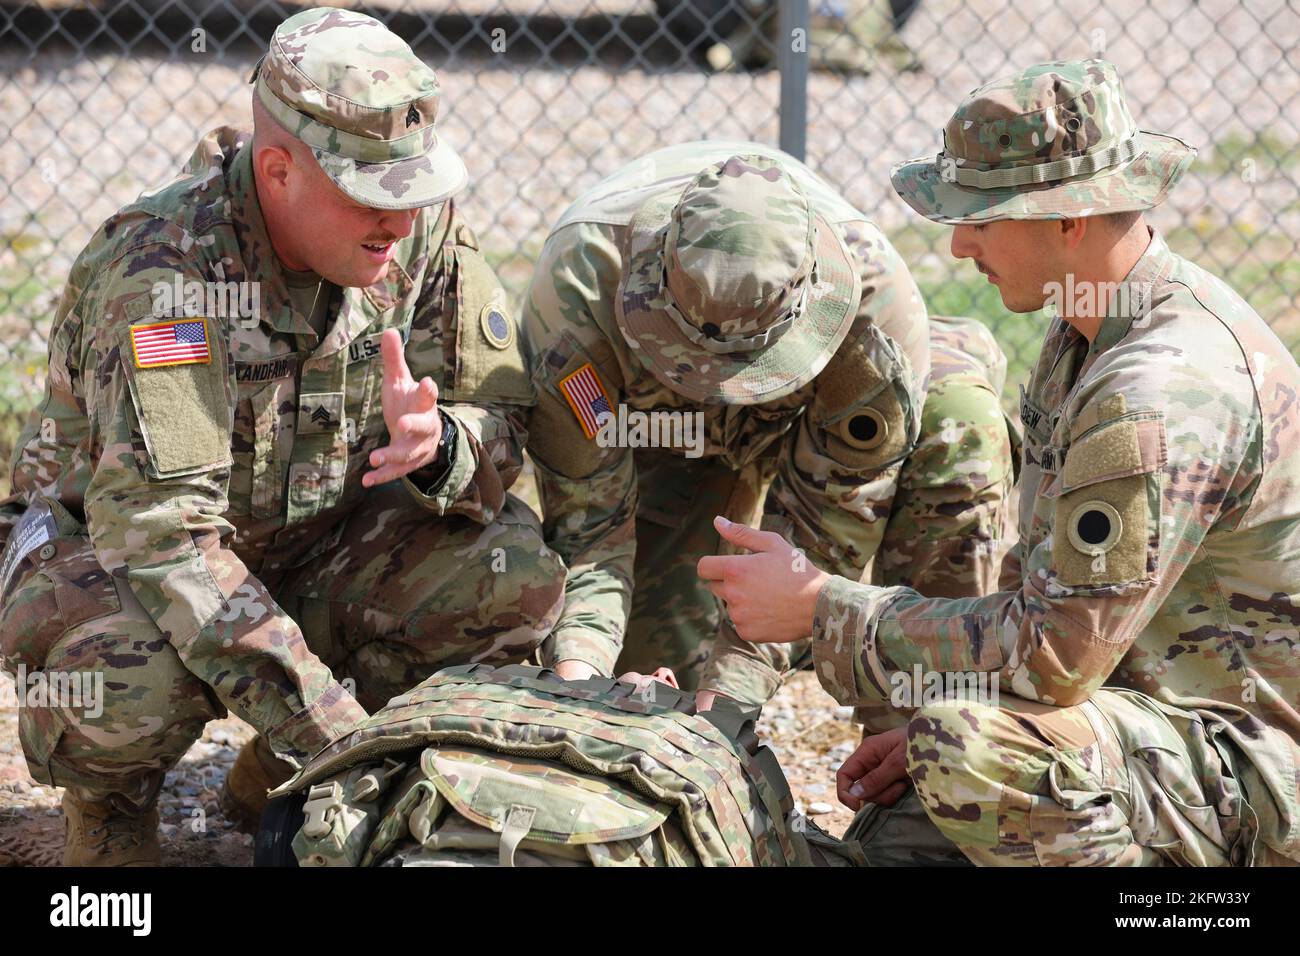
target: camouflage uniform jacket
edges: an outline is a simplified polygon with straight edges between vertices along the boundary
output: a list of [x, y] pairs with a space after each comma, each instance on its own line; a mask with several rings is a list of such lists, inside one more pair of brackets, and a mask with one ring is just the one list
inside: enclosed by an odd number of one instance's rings
[[[704, 413], [704, 457], [716, 457], [740, 471], [766, 455], [776, 459], [776, 475], [765, 500], [765, 513], [793, 523], [795, 540], [819, 566], [857, 578], [879, 547], [898, 477], [898, 464], [917, 442], [929, 359], [926, 311], [918, 290], [904, 263], [880, 231], [804, 166], [778, 150], [749, 143], [703, 142], [665, 148], [628, 165], [581, 197], [562, 217], [544, 245], [522, 313], [539, 401], [529, 428], [528, 449], [537, 466], [546, 543], [564, 558], [569, 569], [565, 611], [552, 638], [552, 658], [584, 660], [608, 676], [621, 649], [632, 589], [637, 488], [632, 449], [602, 446], [584, 434], [558, 383], [588, 362], [593, 365], [614, 409]], [[784, 397], [757, 405], [697, 404], [669, 389], [638, 358], [637, 347], [622, 334], [614, 312], [630, 218], [649, 199], [682, 189], [708, 164], [742, 153], [756, 153], [783, 161], [818, 213], [837, 228], [858, 266], [862, 292], [856, 320], [831, 362], [811, 383]], [[889, 438], [868, 452], [853, 448], [841, 436], [842, 423], [869, 405], [890, 424]]]
[[[503, 292], [450, 201], [417, 216], [412, 234], [399, 243], [387, 277], [369, 288], [336, 289], [323, 341], [293, 308], [257, 203], [247, 134], [221, 127], [202, 140], [182, 177], [119, 212], [102, 226], [75, 263], [51, 330], [46, 391], [17, 444], [8, 517], [39, 492], [85, 519], [97, 558], [105, 569], [126, 582], [190, 670], [212, 687], [221, 701], [256, 727], [307, 754], [350, 728], [364, 713], [306, 646], [297, 625], [276, 604], [262, 581], [331, 549], [341, 537], [345, 517], [365, 493], [360, 482], [370, 451], [388, 441], [380, 405], [383, 368], [378, 345], [384, 328], [401, 329], [413, 377], [433, 376], [445, 401], [470, 397], [527, 405], [532, 395], [519, 350], [481, 342], [489, 333], [479, 313], [500, 306]], [[459, 427], [454, 467], [436, 488], [403, 480], [431, 516], [455, 513], [488, 524], [522, 464], [520, 422], [502, 406], [453, 404], [444, 409]], [[156, 312], [156, 282], [171, 287], [179, 279], [207, 283], [245, 283], [258, 293], [256, 318], [238, 315], [236, 285], [222, 308], [203, 298], [211, 361], [161, 367], [137, 367], [131, 328], [171, 319]]]
[[812, 651], [820, 681], [843, 704], [888, 699], [890, 674], [918, 667], [932, 672], [999, 672], [1002, 691], [1059, 707], [1082, 702], [1104, 684], [1141, 691], [1160, 705], [1203, 713], [1231, 768], [1231, 749], [1245, 754], [1258, 781], [1250, 796], [1265, 843], [1300, 859], [1300, 821], [1296, 809], [1296, 741], [1300, 739], [1300, 566], [1294, 558], [1300, 543], [1300, 368], [1259, 316], [1225, 284], [1173, 253], [1155, 236], [1126, 280], [1131, 295], [1118, 297], [1092, 343], [1059, 318], [1048, 333], [1021, 407], [1025, 433], [1019, 556], [1023, 579], [1019, 589], [973, 599], [935, 600], [904, 588], [878, 589], [836, 578], [819, 594]]

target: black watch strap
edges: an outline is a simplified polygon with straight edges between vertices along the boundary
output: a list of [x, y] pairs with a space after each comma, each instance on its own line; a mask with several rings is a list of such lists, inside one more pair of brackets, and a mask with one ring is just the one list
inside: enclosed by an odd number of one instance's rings
[[442, 431], [435, 460], [428, 466], [428, 470], [433, 476], [426, 493], [435, 494], [441, 487], [453, 468], [455, 461], [458, 435], [455, 421], [439, 408], [438, 412], [442, 423]]

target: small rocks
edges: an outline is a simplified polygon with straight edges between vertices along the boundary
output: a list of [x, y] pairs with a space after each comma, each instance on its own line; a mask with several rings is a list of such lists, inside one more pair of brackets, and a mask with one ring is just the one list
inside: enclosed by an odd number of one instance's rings
[[834, 809], [831, 804], [824, 802], [818, 801], [809, 804], [807, 810], [808, 815], [823, 815], [832, 813]]

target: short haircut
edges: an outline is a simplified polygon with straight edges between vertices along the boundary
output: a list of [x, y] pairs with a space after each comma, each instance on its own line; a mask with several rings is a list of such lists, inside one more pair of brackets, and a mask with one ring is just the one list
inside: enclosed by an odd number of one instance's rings
[[1113, 235], [1120, 235], [1126, 233], [1143, 214], [1144, 210], [1133, 210], [1123, 212], [1102, 214], [1092, 217], [1100, 220]]

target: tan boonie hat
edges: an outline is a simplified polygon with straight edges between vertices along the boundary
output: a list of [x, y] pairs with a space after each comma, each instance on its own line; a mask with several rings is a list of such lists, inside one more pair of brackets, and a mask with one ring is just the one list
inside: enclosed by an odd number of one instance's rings
[[1138, 130], [1130, 112], [1115, 66], [1102, 59], [1045, 63], [977, 88], [961, 103], [944, 130], [945, 149], [937, 157], [912, 160], [893, 167], [891, 178], [896, 191], [914, 210], [932, 220], [953, 224], [1014, 219], [1057, 219], [1141, 210], [1160, 204], [1193, 160], [1197, 151], [1175, 137]]
[[804, 193], [777, 161], [757, 155], [737, 155], [706, 168], [680, 193], [673, 192], [654, 198], [638, 209], [629, 226], [624, 276], [616, 297], [618, 322], [631, 347], [659, 380], [686, 398], [707, 403], [754, 404], [780, 398], [812, 380], [832, 357], [853, 322], [860, 296], [859, 280], [847, 250], [832, 225], [816, 214]]
[[320, 7], [300, 13], [283, 22], [273, 34], [268, 52], [254, 70], [255, 94], [276, 121], [309, 146], [324, 172], [352, 199], [374, 209], [409, 209], [440, 203], [463, 188], [468, 178], [463, 161], [435, 130], [439, 93], [437, 75], [414, 54], [407, 44], [376, 19], [346, 10]]

